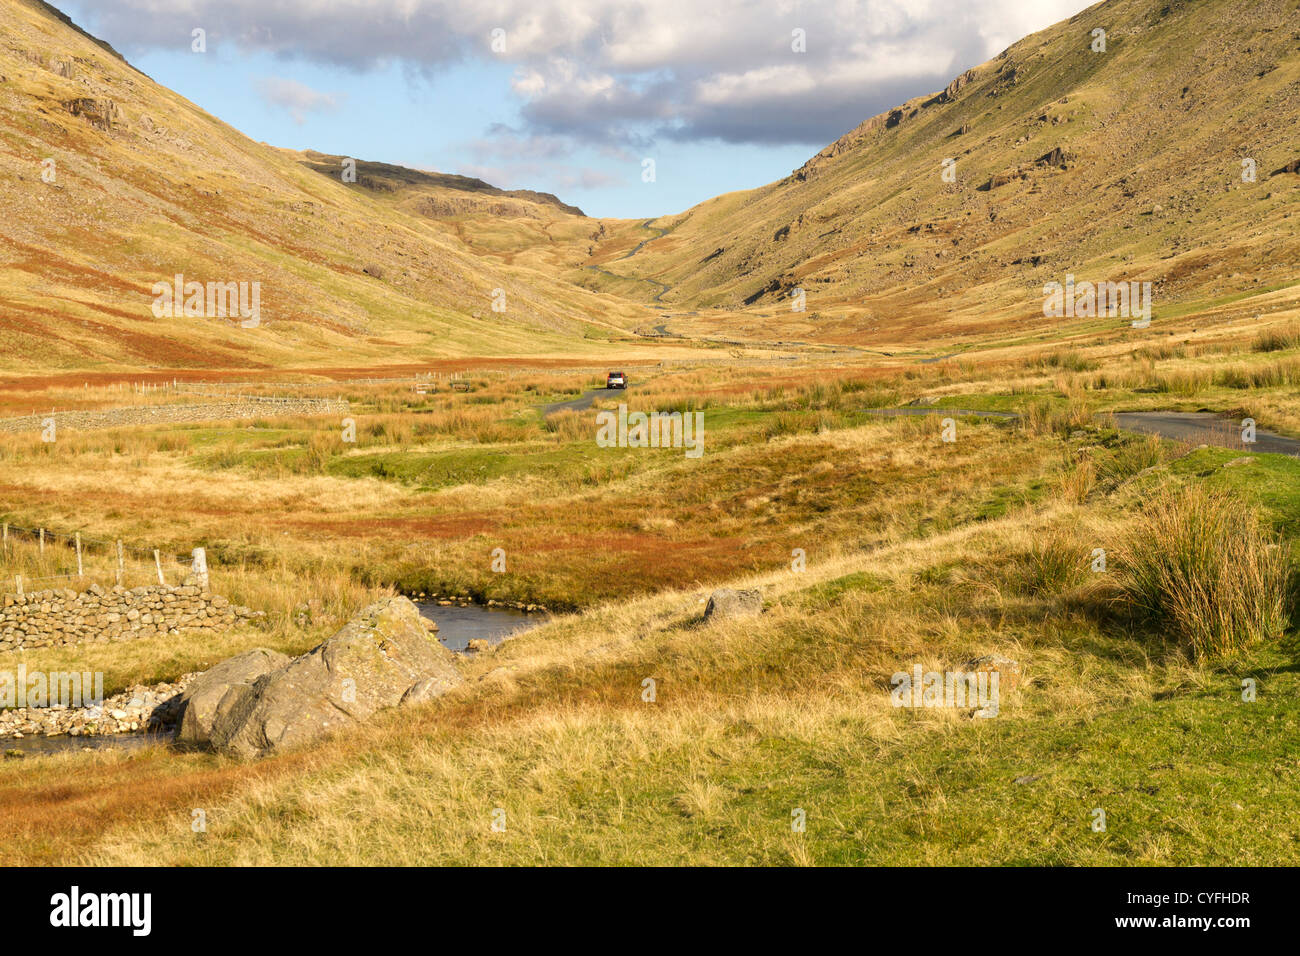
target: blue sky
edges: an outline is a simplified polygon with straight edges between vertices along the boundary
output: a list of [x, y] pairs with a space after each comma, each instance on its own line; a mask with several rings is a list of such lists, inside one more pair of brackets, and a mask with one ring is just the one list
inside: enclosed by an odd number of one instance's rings
[[[480, 177], [497, 186], [546, 190], [596, 216], [648, 217], [677, 212], [712, 196], [780, 179], [855, 124], [912, 96], [939, 89], [954, 75], [1081, 8], [1080, 0], [968, 0], [959, 4], [918, 0], [832, 0], [816, 4], [792, 0], [532, 0], [294, 0], [55, 0], [79, 25], [111, 43], [145, 73], [258, 141]], [[205, 30], [207, 51], [192, 53], [192, 30]], [[643, 160], [654, 159], [655, 182], [642, 181]]]

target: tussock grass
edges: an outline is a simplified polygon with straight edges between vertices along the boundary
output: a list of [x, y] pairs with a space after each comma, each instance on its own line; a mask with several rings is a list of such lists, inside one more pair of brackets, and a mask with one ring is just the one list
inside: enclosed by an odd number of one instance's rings
[[1193, 486], [1180, 489], [1165, 488], [1144, 506], [1122, 555], [1123, 595], [1137, 613], [1197, 659], [1235, 655], [1257, 643], [1279, 637], [1289, 625], [1288, 589], [1290, 569], [1287, 553], [1278, 540], [1262, 530], [1254, 512], [1230, 495]]
[[1041, 356], [1040, 363], [1043, 368], [1064, 370], [1078, 372], [1094, 370], [1098, 368], [1097, 360], [1090, 358], [1075, 350], [1060, 350], [1047, 353]]
[[1032, 596], [1055, 595], [1069, 591], [1083, 584], [1089, 574], [1090, 551], [1071, 536], [1057, 528], [1036, 541], [1023, 558], [1022, 583], [1025, 591]]
[[1132, 477], [1161, 464], [1172, 454], [1167, 443], [1157, 436], [1129, 436], [1122, 438], [1113, 454], [1098, 459], [1097, 470], [1097, 479], [1110, 490]]
[[1269, 329], [1262, 332], [1256, 337], [1251, 346], [1254, 352], [1268, 352], [1281, 351], [1300, 348], [1300, 324], [1292, 324], [1286, 327]]
[[1092, 460], [1085, 459], [1080, 461], [1071, 469], [1067, 471], [1061, 481], [1061, 488], [1063, 499], [1072, 504], [1083, 504], [1097, 487], [1097, 470]]
[[[1087, 360], [1018, 358], [873, 369], [693, 369], [633, 374], [634, 390], [598, 398], [593, 410], [543, 417], [537, 407], [600, 385], [589, 376], [471, 377], [469, 393], [350, 387], [358, 444], [343, 446], [336, 421], [269, 418], [259, 426], [147, 430], [40, 450], [29, 442], [0, 467], [22, 521], [74, 526], [50, 501], [78, 501], [77, 523], [145, 542], [176, 523], [176, 546], [207, 543], [215, 589], [268, 614], [263, 626], [198, 644], [156, 640], [27, 656], [54, 669], [85, 659], [118, 683], [132, 676], [162, 679], [258, 644], [300, 652], [389, 584], [582, 608], [465, 662], [466, 685], [429, 707], [397, 709], [351, 735], [260, 764], [160, 754], [60, 758], [58, 776], [0, 767], [0, 799], [23, 816], [0, 824], [4, 859], [48, 858], [51, 842], [41, 809], [73, 780], [104, 807], [93, 824], [61, 818], [60, 859], [123, 863], [943, 863], [962, 856], [1004, 862], [1222, 862], [1226, 846], [1254, 861], [1276, 858], [1276, 838], [1219, 814], [1222, 778], [1177, 758], [1189, 739], [1232, 771], [1236, 798], [1271, 780], [1285, 740], [1257, 732], [1261, 719], [1295, 725], [1284, 671], [1256, 711], [1235, 703], [1236, 673], [1281, 667], [1282, 643], [1258, 640], [1229, 661], [1136, 638], [1119, 546], [1145, 506], [1126, 508], [1141, 489], [1164, 479], [1195, 486], [1205, 478], [1170, 442], [1121, 435], [1096, 414], [1138, 393], [1090, 387], [1117, 368], [1143, 386], [1189, 355], [1110, 361], [1087, 350]], [[996, 651], [1021, 661], [1026, 679], [992, 724], [950, 711], [900, 711], [889, 704], [890, 674], [917, 664], [940, 671]], [[706, 456], [593, 448], [593, 413], [620, 401], [644, 410], [705, 410]], [[960, 407], [1029, 410], [1028, 425], [961, 419], [955, 444], [940, 441], [938, 414], [888, 418], [856, 414], [922, 397]], [[755, 619], [699, 623], [710, 588], [762, 586], [767, 612]], [[1103, 795], [1115, 824], [1103, 840], [1060, 810]], [[177, 783], [143, 813], [126, 780], [132, 770]], [[209, 800], [211, 831], [195, 842], [186, 809], [220, 780], [234, 790]], [[1300, 834], [1300, 802], [1279, 788], [1268, 799], [1268, 819]], [[498, 544], [509, 553], [509, 574], [492, 574], [487, 555]], [[1118, 553], [1108, 574], [1090, 569], [1097, 547]], [[808, 834], [790, 834], [793, 807], [808, 810]], [[307, 628], [294, 623], [294, 607], [319, 600]], [[507, 833], [490, 832], [493, 808], [507, 809]], [[657, 679], [657, 703], [641, 700], [644, 678]], [[791, 548], [807, 550], [807, 570], [791, 570]], [[166, 524], [150, 519], [163, 506], [180, 518]], [[1137, 789], [1162, 777], [1160, 798]], [[1233, 490], [1244, 510], [1255, 488]]]
[[1041, 436], [1051, 435], [1068, 436], [1072, 431], [1094, 427], [1094, 405], [1077, 393], [1062, 403], [1039, 397], [1026, 403], [1019, 425], [1022, 429], [1031, 434]]

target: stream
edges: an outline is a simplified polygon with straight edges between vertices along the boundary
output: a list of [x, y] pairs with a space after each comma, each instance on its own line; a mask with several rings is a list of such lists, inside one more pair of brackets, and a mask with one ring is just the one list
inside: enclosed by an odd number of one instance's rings
[[440, 606], [435, 602], [416, 602], [417, 606], [423, 616], [436, 622], [439, 627], [437, 637], [444, 647], [455, 652], [465, 652], [470, 640], [481, 639], [492, 645], [498, 644], [508, 637], [541, 624], [545, 615], [529, 614], [514, 609], [479, 606]]
[[169, 745], [172, 734], [140, 733], [122, 733], [116, 734], [71, 736], [66, 734], [53, 736], [33, 735], [20, 738], [0, 738], [0, 754], [9, 755], [12, 751], [26, 756], [45, 756], [68, 752], [78, 752], [88, 750], [113, 750], [138, 749], [153, 745]]
[[[443, 606], [428, 601], [416, 603], [422, 616], [434, 620], [439, 626], [437, 637], [443, 646], [456, 653], [465, 653], [470, 640], [480, 639], [496, 646], [508, 637], [537, 626], [545, 619], [544, 615], [526, 613], [513, 609], [480, 606]], [[19, 738], [0, 738], [0, 755], [42, 756], [89, 750], [132, 750], [154, 745], [170, 745], [171, 734], [143, 733], [124, 733], [99, 735], [32, 735]]]

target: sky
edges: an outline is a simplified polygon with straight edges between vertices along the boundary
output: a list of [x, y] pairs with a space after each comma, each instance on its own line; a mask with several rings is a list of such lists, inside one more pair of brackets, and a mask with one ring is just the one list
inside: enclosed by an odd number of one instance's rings
[[680, 211], [715, 195], [779, 180], [857, 124], [912, 97], [942, 89], [955, 75], [996, 55], [1016, 40], [1080, 11], [1085, 0], [425, 0], [54, 0], [79, 26], [110, 43], [146, 74], [258, 141], [482, 178], [496, 186], [550, 191], [594, 217], [647, 218]]

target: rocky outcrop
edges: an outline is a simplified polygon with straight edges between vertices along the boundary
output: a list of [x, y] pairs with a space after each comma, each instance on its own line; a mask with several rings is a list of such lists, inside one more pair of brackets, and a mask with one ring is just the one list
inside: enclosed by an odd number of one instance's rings
[[180, 696], [180, 723], [175, 742], [181, 747], [203, 747], [209, 745], [212, 728], [222, 709], [222, 701], [228, 697], [231, 705], [238, 696], [237, 689], [250, 685], [263, 676], [289, 663], [290, 658], [276, 651], [259, 648], [225, 660], [197, 677]]
[[249, 683], [232, 685], [220, 700], [209, 737], [212, 746], [223, 753], [255, 758], [307, 743], [367, 720], [377, 711], [397, 705], [410, 695], [410, 702], [433, 699], [463, 680], [454, 663], [454, 655], [431, 639], [416, 606], [404, 597], [388, 598], [371, 605], [320, 646]]
[[1070, 163], [1074, 157], [1071, 153], [1058, 146], [1037, 159], [1036, 163], [1041, 166], [1054, 167], [1064, 170], [1069, 168]]
[[71, 115], [84, 118], [97, 128], [106, 131], [111, 130], [115, 126], [124, 124], [125, 116], [121, 109], [110, 99], [84, 97], [72, 99], [62, 104]]
[[708, 601], [704, 614], [704, 621], [748, 616], [762, 613], [762, 593], [756, 589], [737, 590], [733, 589], [718, 589], [713, 592]]
[[1026, 173], [1020, 169], [995, 174], [987, 183], [980, 187], [978, 187], [979, 191], [990, 191], [1015, 181], [1027, 178]]
[[943, 92], [938, 97], [940, 103], [946, 103], [954, 101], [962, 90], [974, 80], [976, 73], [974, 69], [971, 69], [953, 79]]

